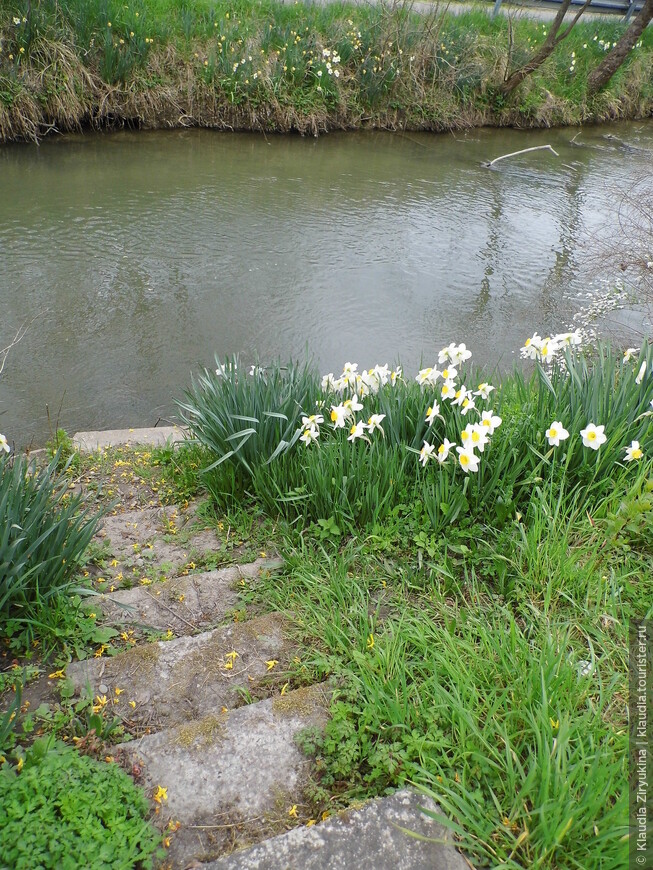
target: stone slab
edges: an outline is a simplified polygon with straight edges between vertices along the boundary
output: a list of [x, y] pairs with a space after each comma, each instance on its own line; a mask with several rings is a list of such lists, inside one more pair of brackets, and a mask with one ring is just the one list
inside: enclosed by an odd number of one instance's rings
[[180, 870], [193, 861], [209, 860], [224, 851], [236, 828], [251, 840], [271, 825], [287, 826], [289, 807], [298, 802], [308, 782], [311, 763], [295, 744], [296, 735], [306, 728], [322, 728], [326, 722], [330, 693], [323, 684], [299, 689], [232, 711], [185, 723], [124, 745], [122, 752], [142, 770], [142, 783], [151, 794], [159, 785], [167, 789], [167, 798], [160, 808], [159, 821], [163, 825], [170, 819], [181, 822], [181, 829], [174, 834], [166, 862], [167, 866]]
[[[66, 674], [79, 694], [89, 686], [94, 697], [106, 697], [112, 713], [120, 715], [132, 731], [143, 733], [145, 729], [155, 731], [242, 704], [243, 691], [251, 693], [262, 683], [273, 682], [275, 677], [280, 678], [293, 650], [291, 643], [285, 638], [283, 616], [271, 613], [242, 623], [235, 623], [200, 634], [136, 646], [112, 657], [94, 658], [68, 665]], [[278, 662], [270, 672], [268, 666], [269, 660]]]
[[[445, 826], [421, 812], [420, 806], [437, 813], [437, 807], [430, 799], [411, 790], [404, 790], [387, 797], [367, 802], [362, 808], [345, 812], [311, 827], [302, 826], [245, 850], [203, 865], [203, 870], [342, 870], [349, 867], [358, 870], [468, 870], [471, 866], [453, 846], [450, 833]], [[415, 832], [426, 841], [410, 836], [405, 831]]]
[[158, 427], [120, 429], [79, 432], [73, 436], [73, 445], [78, 451], [87, 453], [113, 447], [135, 445], [163, 446], [168, 442], [172, 443], [184, 440], [184, 431], [178, 426], [162, 426]]
[[146, 586], [141, 585], [100, 596], [93, 602], [102, 612], [104, 619], [114, 623], [164, 631], [171, 629], [176, 635], [189, 634], [208, 622], [216, 623], [225, 618], [226, 613], [238, 604], [238, 593], [234, 587], [241, 579], [254, 580], [262, 570], [280, 566], [280, 560], [259, 559], [252, 563], [231, 566], [211, 571], [188, 574]]

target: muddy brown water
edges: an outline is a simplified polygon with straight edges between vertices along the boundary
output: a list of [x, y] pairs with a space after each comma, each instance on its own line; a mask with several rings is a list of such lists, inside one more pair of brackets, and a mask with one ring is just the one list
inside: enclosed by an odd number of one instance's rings
[[[318, 139], [198, 131], [134, 132], [62, 137], [34, 145], [0, 147], [0, 348], [23, 321], [36, 317], [23, 341], [12, 351], [0, 382], [0, 430], [18, 445], [43, 443], [55, 421], [69, 430], [148, 425], [172, 414], [193, 369], [212, 364], [214, 354], [241, 353], [245, 362], [303, 356], [307, 348], [321, 371], [338, 370], [347, 359], [368, 365], [399, 360], [411, 371], [449, 341], [465, 341], [482, 365], [511, 365], [526, 334], [564, 329], [598, 278], [581, 245], [615, 219], [617, 198], [653, 166], [653, 121], [583, 129], [574, 146], [575, 128], [532, 132], [480, 129], [454, 135], [366, 133], [328, 135]], [[550, 143], [560, 155], [537, 151], [484, 169], [482, 162], [513, 150]]]

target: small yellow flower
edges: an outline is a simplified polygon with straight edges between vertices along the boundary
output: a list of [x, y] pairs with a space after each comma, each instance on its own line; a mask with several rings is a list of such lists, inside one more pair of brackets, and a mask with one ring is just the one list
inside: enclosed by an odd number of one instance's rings
[[371, 632], [367, 639], [367, 643], [366, 645], [369, 650], [373, 649], [375, 644], [374, 637], [372, 633]]
[[261, 558], [266, 558], [267, 555], [265, 551], [260, 551], [260, 554], [259, 554]]
[[118, 696], [124, 692], [124, 690], [116, 687], [114, 690], [116, 696]]
[[289, 686], [289, 683], [286, 683], [282, 688], [280, 694], [281, 696], [285, 695], [286, 692]]
[[21, 772], [23, 767], [24, 761], [22, 757], [18, 759], [18, 762], [16, 768], [19, 773]]
[[107, 703], [107, 699], [106, 695], [99, 696], [99, 694], [96, 698], [96, 702], [92, 708], [94, 713], [99, 713], [105, 707]]
[[265, 662], [267, 666], [267, 671], [271, 670], [278, 664], [278, 660], [269, 660]]
[[98, 658], [102, 657], [103, 653], [109, 648], [106, 644], [102, 644], [94, 653], [94, 657]]
[[114, 558], [111, 562], [111, 566], [114, 567], [116, 567], [118, 564], [118, 560]]
[[87, 615], [92, 619], [96, 619], [97, 617], [96, 613], [95, 612], [91, 612]]
[[558, 719], [554, 719], [550, 717], [550, 724], [552, 729], [554, 730], [558, 730], [559, 726], [559, 721]]
[[21, 46], [19, 49], [19, 52], [22, 54], [26, 53], [25, 52], [25, 48]]
[[288, 816], [293, 818], [297, 818], [297, 805], [292, 805], [288, 812]]
[[159, 804], [163, 801], [167, 801], [167, 788], [158, 785], [155, 792], [153, 796], [154, 801]]
[[306, 823], [306, 827], [311, 827], [316, 824], [316, 820], [314, 819], [309, 819]]
[[65, 677], [63, 669], [60, 669], [48, 675], [48, 679], [62, 679]]
[[136, 702], [132, 700], [128, 702], [129, 706], [133, 709], [135, 708], [136, 704]]

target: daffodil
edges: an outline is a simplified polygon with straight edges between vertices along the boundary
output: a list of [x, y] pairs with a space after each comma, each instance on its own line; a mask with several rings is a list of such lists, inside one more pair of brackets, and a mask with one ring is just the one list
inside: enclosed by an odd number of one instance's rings
[[480, 459], [474, 453], [472, 449], [468, 449], [464, 447], [455, 447], [459, 455], [459, 464], [465, 473], [477, 472]]
[[314, 415], [306, 416], [302, 416], [302, 426], [306, 427], [310, 427], [318, 429], [320, 424], [324, 423], [324, 417], [320, 414], [316, 414]]
[[307, 446], [308, 446], [312, 443], [317, 441], [319, 437], [319, 428], [312, 426], [308, 426], [303, 432], [299, 439], [301, 441]]
[[321, 388], [323, 392], [327, 392], [335, 389], [335, 383], [336, 379], [333, 373], [329, 373], [322, 377], [321, 384]]
[[542, 343], [541, 338], [536, 331], [532, 337], [526, 339], [524, 344], [520, 351], [521, 356], [532, 360], [536, 359]]
[[367, 424], [367, 430], [371, 432], [377, 429], [383, 434], [383, 430], [381, 426], [381, 423], [386, 416], [385, 414], [372, 414], [368, 420]]
[[561, 422], [557, 421], [553, 421], [550, 427], [545, 433], [550, 446], [558, 446], [561, 441], [565, 440], [569, 437], [569, 433], [563, 426]]
[[640, 385], [642, 382], [646, 373], [647, 366], [646, 359], [641, 365], [637, 376], [636, 377], [635, 381], [637, 385]]
[[479, 384], [477, 391], [474, 392], [474, 395], [478, 397], [480, 396], [482, 399], [487, 401], [489, 399], [489, 395], [495, 388], [491, 385], [485, 382]]
[[420, 451], [420, 461], [425, 468], [428, 461], [432, 456], [435, 450], [435, 446], [431, 445], [424, 441], [423, 446]]
[[456, 447], [455, 443], [451, 442], [445, 437], [443, 443], [439, 445], [438, 450], [437, 448], [436, 458], [439, 464], [443, 464], [445, 462], [449, 455], [451, 448]]
[[346, 426], [346, 422], [348, 415], [348, 410], [343, 403], [336, 406], [331, 406], [330, 418], [333, 424], [334, 428], [343, 428]]
[[348, 384], [348, 385], [353, 386], [356, 380], [356, 375], [358, 368], [358, 364], [356, 363], [346, 362], [343, 368], [343, 372], [342, 376]]
[[401, 367], [399, 367], [390, 373], [390, 382], [393, 387], [396, 386], [397, 381], [401, 379], [402, 375], [402, 371]]
[[458, 345], [451, 344], [448, 349], [449, 353], [449, 359], [453, 365], [459, 365], [471, 358], [472, 354], [470, 350], [467, 349], [465, 343], [461, 343]]
[[429, 384], [435, 384], [440, 376], [441, 372], [431, 367], [427, 367], [427, 368], [420, 370], [415, 380], [422, 386]]
[[466, 450], [471, 451], [477, 449], [483, 454], [484, 448], [489, 439], [489, 433], [486, 428], [478, 424], [468, 424], [461, 434], [462, 447]]
[[492, 436], [494, 432], [502, 423], [502, 418], [494, 414], [493, 409], [488, 411], [483, 411], [480, 425], [484, 427], [487, 431], [487, 436]]
[[630, 446], [625, 448], [626, 455], [624, 460], [628, 462], [639, 460], [643, 457], [643, 452], [637, 440], [633, 440]]
[[0, 434], [0, 450], [5, 452], [8, 453], [10, 452], [10, 447], [5, 436], [2, 434]]
[[630, 362], [631, 358], [639, 353], [639, 348], [627, 348], [624, 353], [623, 362]]
[[541, 360], [546, 363], [550, 363], [559, 349], [557, 342], [553, 339], [548, 337], [543, 340], [538, 352], [538, 355]]
[[366, 427], [364, 421], [358, 421], [351, 426], [349, 431], [350, 433], [347, 440], [352, 442], [358, 439], [368, 440], [365, 435], [365, 431]]
[[454, 397], [451, 404], [461, 406], [467, 397], [468, 396], [468, 392], [465, 386], [463, 384], [459, 389], [455, 391]]
[[448, 379], [443, 383], [441, 390], [441, 398], [446, 399], [452, 400], [455, 396], [456, 390], [454, 382], [452, 379]]
[[458, 373], [457, 369], [453, 366], [449, 366], [441, 371], [441, 375], [444, 381], [452, 381], [456, 378]]
[[363, 405], [358, 401], [358, 396], [355, 392], [350, 400], [346, 400], [343, 404], [347, 412], [348, 416], [354, 417], [355, 412], [359, 411], [363, 409]]
[[440, 405], [435, 401], [432, 406], [429, 406], [427, 410], [426, 421], [429, 425], [432, 425], [434, 421], [439, 414], [440, 410]]
[[583, 440], [583, 445], [597, 451], [602, 444], [606, 442], [607, 439], [604, 433], [604, 425], [597, 426], [593, 423], [589, 423], [585, 429], [581, 430], [580, 434]]
[[468, 392], [461, 404], [461, 415], [466, 416], [468, 412], [472, 410], [476, 410], [475, 401], [470, 392]]

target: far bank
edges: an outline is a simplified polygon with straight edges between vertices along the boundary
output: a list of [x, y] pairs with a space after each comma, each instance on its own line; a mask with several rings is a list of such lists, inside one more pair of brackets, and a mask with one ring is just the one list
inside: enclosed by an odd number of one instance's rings
[[544, 127], [650, 117], [653, 106], [653, 30], [645, 30], [607, 86], [591, 96], [587, 79], [629, 27], [620, 19], [582, 18], [545, 61], [510, 92], [505, 83], [544, 49], [553, 23], [524, 17], [491, 16], [490, 4], [455, 15], [436, 5], [428, 14], [415, 14], [412, 5], [286, 5], [277, 2], [235, 3], [198, 1], [183, 5], [167, 0], [141, 0], [130, 5], [102, 0], [44, 0], [38, 5], [26, 2], [5, 3], [0, 11], [0, 142], [39, 139], [51, 132], [129, 126], [152, 129], [194, 126], [245, 131], [319, 133], [337, 130], [371, 129], [441, 131], [481, 126]]

